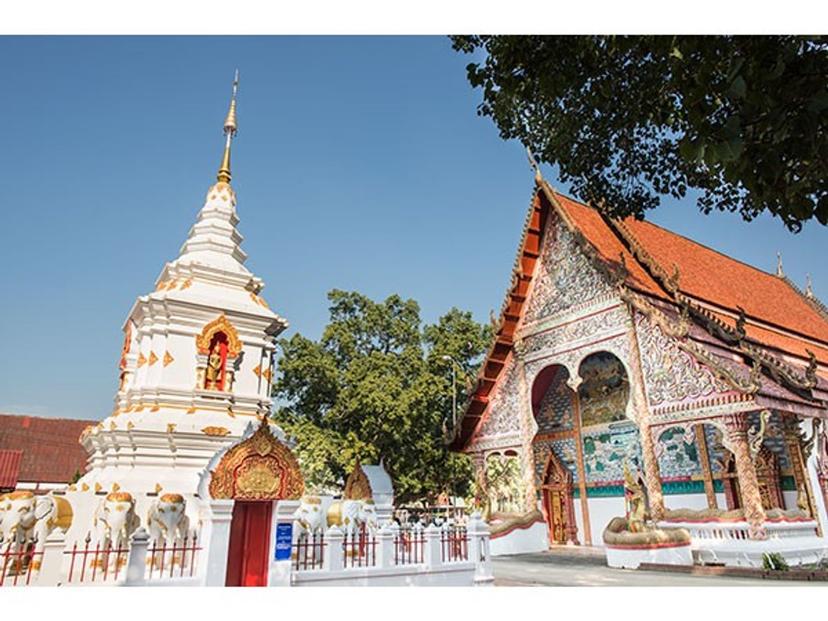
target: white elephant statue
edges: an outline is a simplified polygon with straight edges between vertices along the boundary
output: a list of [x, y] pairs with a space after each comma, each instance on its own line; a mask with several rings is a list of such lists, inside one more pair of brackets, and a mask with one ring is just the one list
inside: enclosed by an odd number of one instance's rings
[[109, 548], [114, 551], [128, 549], [130, 538], [140, 525], [140, 519], [135, 511], [135, 501], [130, 493], [118, 491], [109, 493], [102, 501], [95, 512], [93, 523], [97, 534], [98, 540], [104, 548]]
[[[22, 490], [4, 494], [0, 502], [0, 531], [5, 551], [18, 555], [26, 551], [31, 543], [36, 542], [35, 549], [42, 549], [43, 544], [48, 536], [54, 529], [59, 528], [65, 532], [71, 526], [73, 515], [71, 505], [66, 499], [52, 495], [36, 496], [31, 491]], [[11, 566], [11, 571], [23, 571], [26, 562], [22, 555], [16, 557]], [[37, 569], [33, 563], [32, 569]]]
[[293, 517], [298, 527], [298, 534], [314, 534], [323, 530], [326, 525], [326, 517], [322, 511], [322, 500], [317, 496], [306, 496], [301, 499], [300, 505], [295, 512]]
[[374, 533], [377, 527], [377, 519], [375, 507], [372, 500], [341, 500], [333, 503], [327, 511], [327, 526], [338, 526], [348, 535], [354, 535], [364, 525], [369, 532]]
[[156, 543], [171, 547], [175, 544], [180, 544], [189, 534], [189, 519], [186, 515], [186, 502], [183, 496], [179, 494], [168, 493], [162, 495], [151, 505], [147, 515], [147, 525], [152, 538]]
[[55, 528], [59, 528], [65, 532], [71, 526], [73, 513], [70, 503], [64, 498], [52, 495], [36, 496], [31, 491], [21, 490], [5, 494], [1, 502], [2, 506], [0, 522], [0, 534], [5, 543], [13, 542], [18, 545], [26, 544], [36, 539], [42, 543]]

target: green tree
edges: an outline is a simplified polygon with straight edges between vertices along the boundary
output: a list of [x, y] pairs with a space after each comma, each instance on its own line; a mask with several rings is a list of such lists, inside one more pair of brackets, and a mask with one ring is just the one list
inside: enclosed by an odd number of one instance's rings
[[298, 334], [280, 341], [283, 356], [279, 359], [279, 378], [274, 387], [274, 396], [281, 405], [273, 417], [297, 442], [297, 450], [309, 488], [319, 491], [339, 489], [358, 457], [362, 463], [375, 463], [381, 458], [394, 481], [398, 501], [433, 500], [440, 492], [467, 495], [472, 476], [468, 457], [447, 451], [442, 430], [451, 408], [450, 362], [442, 357], [449, 356], [458, 363], [458, 404], [464, 401], [470, 385], [462, 380], [473, 376], [489, 341], [490, 329], [474, 322], [470, 313], [452, 309], [433, 325], [422, 326], [417, 302], [393, 295], [378, 303], [357, 292], [330, 291], [330, 320], [318, 342]]
[[697, 190], [699, 207], [705, 214], [714, 209], [738, 212], [748, 221], [767, 210], [795, 232], [812, 217], [828, 225], [828, 40], [824, 37], [771, 36], [453, 36], [454, 49], [484, 57], [466, 67], [471, 86], [482, 88], [483, 98], [477, 113], [493, 118], [503, 139], [517, 138], [541, 160], [557, 166], [561, 180], [570, 183], [573, 193], [615, 217], [642, 216], [646, 210], [659, 205], [661, 196], [684, 197], [691, 188]]

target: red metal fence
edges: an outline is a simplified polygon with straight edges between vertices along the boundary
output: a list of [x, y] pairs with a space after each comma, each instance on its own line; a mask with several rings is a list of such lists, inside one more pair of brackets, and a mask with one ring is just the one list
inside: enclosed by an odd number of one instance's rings
[[394, 539], [394, 555], [395, 565], [419, 564], [424, 562], [424, 552], [425, 538], [422, 529], [401, 529]]
[[156, 541], [148, 548], [147, 557], [148, 570], [146, 580], [180, 577], [192, 577], [195, 571], [198, 552], [202, 549], [198, 544], [197, 534], [193, 532], [193, 536], [186, 536], [181, 542], [174, 541], [172, 546], [167, 546], [166, 541], [160, 545]]
[[468, 536], [465, 528], [458, 526], [452, 526], [441, 529], [441, 556], [442, 562], [468, 561]]
[[0, 572], [0, 586], [17, 586], [29, 585], [34, 571], [39, 570], [43, 554], [42, 549], [37, 551], [36, 540], [27, 544], [21, 544], [11, 541], [4, 545], [0, 554], [2, 561], [2, 572]]
[[343, 553], [343, 563], [345, 568], [352, 567], [372, 567], [376, 565], [376, 553], [377, 543], [375, 535], [368, 533], [363, 525], [359, 531], [345, 534], [342, 545]]
[[124, 546], [113, 546], [111, 541], [97, 542], [92, 546], [91, 534], [87, 534], [81, 547], [76, 540], [71, 548], [63, 553], [69, 556], [69, 569], [66, 582], [69, 584], [103, 582], [110, 580], [117, 580], [119, 576], [123, 577], [127, 563], [129, 548]]
[[325, 543], [323, 533], [314, 533], [310, 535], [304, 533], [293, 543], [291, 556], [294, 562], [294, 569], [299, 570], [308, 570], [321, 569], [323, 564]]

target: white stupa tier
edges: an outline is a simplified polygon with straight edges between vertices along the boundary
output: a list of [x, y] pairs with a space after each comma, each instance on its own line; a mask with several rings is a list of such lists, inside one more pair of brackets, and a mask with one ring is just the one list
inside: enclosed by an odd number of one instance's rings
[[235, 93], [225, 125], [227, 140], [217, 183], [208, 190], [205, 202], [177, 258], [164, 266], [153, 292], [137, 298], [124, 325], [125, 338], [120, 366], [120, 384], [111, 416], [86, 430], [80, 439], [90, 455], [88, 471], [69, 492], [105, 494], [116, 489], [131, 493], [138, 501], [145, 494], [176, 493], [191, 497], [197, 492], [200, 475], [219, 450], [237, 442], [248, 427], [271, 412], [272, 359], [276, 336], [288, 326], [286, 321], [270, 310], [260, 294], [264, 284], [245, 267], [246, 256], [240, 246], [243, 238], [237, 230], [236, 197], [230, 183], [230, 146], [235, 130]]

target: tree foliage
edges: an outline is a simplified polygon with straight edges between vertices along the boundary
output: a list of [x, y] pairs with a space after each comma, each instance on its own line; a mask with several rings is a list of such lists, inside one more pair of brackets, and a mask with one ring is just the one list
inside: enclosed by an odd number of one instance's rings
[[543, 161], [558, 166], [561, 180], [570, 183], [575, 194], [613, 216], [642, 215], [659, 204], [661, 195], [683, 198], [691, 188], [698, 190], [698, 205], [705, 214], [714, 209], [738, 212], [747, 221], [766, 211], [782, 219], [787, 228], [796, 231], [811, 218], [828, 225], [828, 136], [828, 40], [823, 37], [775, 36], [453, 36], [454, 49], [486, 56], [466, 67], [471, 86], [482, 88], [483, 98], [477, 113], [493, 118], [503, 139], [517, 138]]
[[377, 463], [381, 457], [393, 479], [398, 500], [404, 502], [421, 499], [432, 500], [442, 491], [465, 496], [472, 478], [468, 458], [448, 451], [443, 440], [443, 424], [451, 413], [451, 363], [442, 358], [449, 355], [463, 368], [458, 370], [458, 404], [464, 401], [469, 386], [463, 379], [472, 378], [489, 341], [489, 328], [477, 324], [468, 313], [453, 308], [433, 325], [422, 326], [418, 303], [393, 295], [378, 303], [357, 292], [330, 291], [330, 320], [318, 342], [298, 334], [280, 341], [283, 354], [279, 361], [279, 378], [274, 388], [274, 397], [282, 404], [275, 413], [276, 422], [298, 441], [297, 450], [309, 488], [320, 492], [340, 489], [358, 457], [362, 463]]

